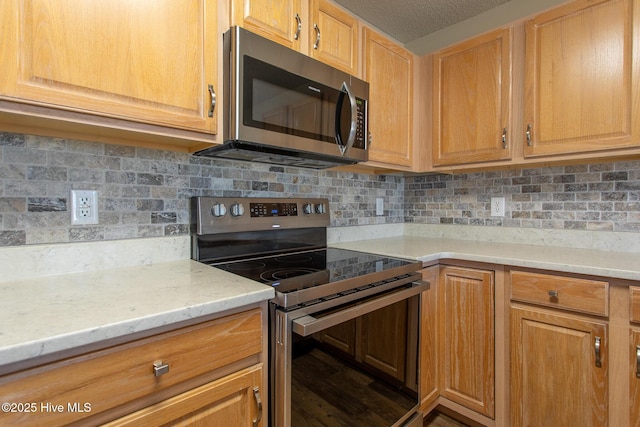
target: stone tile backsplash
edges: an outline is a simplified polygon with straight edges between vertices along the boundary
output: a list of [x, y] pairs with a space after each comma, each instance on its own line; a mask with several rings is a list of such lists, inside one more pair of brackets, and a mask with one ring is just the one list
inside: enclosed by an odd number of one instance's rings
[[[348, 172], [310, 170], [298, 168], [209, 159], [167, 151], [7, 133], [0, 133], [0, 246], [32, 244], [122, 239], [189, 234], [189, 201], [192, 196], [205, 195], [231, 197], [329, 197], [333, 226], [360, 225], [404, 222], [403, 178], [395, 176], [373, 176]], [[70, 189], [99, 190], [99, 224], [94, 226], [70, 226]], [[375, 197], [385, 198], [385, 216], [375, 216]]]
[[[334, 171], [317, 171], [299, 168], [210, 159], [167, 151], [7, 133], [0, 133], [0, 246], [138, 238], [189, 234], [189, 199], [199, 195], [251, 197], [328, 197], [333, 227], [397, 223], [455, 224], [478, 226], [640, 232], [640, 161], [633, 161], [445, 175], [418, 175], [414, 176], [376, 175]], [[94, 226], [70, 226], [70, 189], [93, 189], [99, 192], [99, 224]], [[506, 217], [490, 217], [490, 199], [493, 195], [506, 198]], [[375, 203], [377, 196], [385, 199], [385, 216], [375, 216]]]
[[[549, 229], [640, 232], [640, 161], [617, 162], [540, 168], [446, 175], [433, 175], [409, 177], [405, 179], [405, 221], [415, 223], [448, 224]], [[490, 197], [505, 197], [506, 217], [491, 217], [490, 212]]]

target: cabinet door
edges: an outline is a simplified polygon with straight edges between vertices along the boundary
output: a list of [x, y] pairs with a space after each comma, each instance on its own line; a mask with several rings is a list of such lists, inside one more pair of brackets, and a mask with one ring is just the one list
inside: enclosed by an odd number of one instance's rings
[[356, 357], [356, 320], [354, 319], [337, 325], [327, 329], [317, 334], [318, 339], [324, 343], [329, 345], [337, 349], [354, 358]]
[[3, 47], [0, 51], [0, 61], [3, 65], [0, 80], [0, 95], [15, 100], [58, 108], [212, 133], [216, 130], [215, 115], [209, 117], [211, 99], [208, 86], [216, 87], [217, 29], [216, 0], [168, 0], [161, 2], [150, 2], [123, 0], [103, 1], [65, 0], [6, 0], [0, 7]]
[[583, 0], [573, 2], [540, 15], [526, 23], [526, 58], [525, 77], [526, 81], [525, 116], [525, 156], [565, 154], [620, 148], [640, 145], [640, 123], [637, 119], [639, 113], [638, 58], [632, 59], [634, 32], [633, 23], [637, 0]]
[[[29, 422], [35, 425], [54, 427], [76, 423], [81, 425], [85, 418], [91, 416], [101, 417], [115, 408], [137, 406], [161, 394], [167, 396], [173, 388], [198, 381], [204, 375], [239, 363], [243, 360], [261, 356], [263, 349], [263, 312], [258, 308], [213, 320], [69, 358], [0, 377], [0, 395], [8, 402], [86, 402], [91, 403], [91, 411], [39, 411], [32, 414], [0, 412], [0, 426], [23, 425], [25, 415], [29, 416]], [[159, 376], [154, 375], [154, 362], [161, 362], [169, 367], [169, 371]]]
[[362, 319], [361, 336], [362, 350], [361, 361], [403, 382], [405, 381], [405, 372], [407, 352], [407, 318], [408, 312], [407, 301], [401, 301], [366, 315]]
[[401, 301], [358, 318], [339, 324], [317, 334], [318, 339], [350, 356], [357, 362], [364, 363], [401, 381], [405, 382], [408, 317], [408, 306], [407, 301]]
[[412, 165], [412, 145], [413, 65], [413, 55], [409, 52], [382, 36], [369, 29], [364, 29], [365, 40], [365, 80], [370, 83], [369, 106], [369, 129], [371, 136], [369, 151], [369, 161], [409, 167]]
[[326, 0], [311, 0], [312, 24], [310, 28], [311, 32], [309, 37], [310, 51], [312, 57], [353, 75], [358, 75], [358, 20]]
[[636, 427], [640, 426], [640, 329], [631, 329], [631, 367], [630, 371], [631, 393], [631, 409], [630, 426], [634, 426]]
[[300, 50], [300, 40], [302, 24], [302, 17], [301, 4], [300, 0], [281, 0], [277, 1], [267, 0], [232, 0], [231, 3], [232, 8], [231, 15], [232, 24], [241, 26], [255, 33], [259, 34], [276, 42], [296, 50]]
[[534, 309], [511, 308], [511, 401], [512, 426], [568, 426], [601, 427], [607, 425], [607, 323], [585, 320], [569, 315]]
[[433, 266], [422, 270], [423, 280], [430, 282], [430, 288], [421, 294], [420, 333], [420, 409], [425, 412], [429, 410], [431, 406], [439, 396], [438, 381], [439, 365], [438, 361], [437, 342], [438, 333], [437, 330], [437, 310], [438, 266]]
[[266, 404], [262, 379], [262, 365], [257, 365], [168, 399], [107, 424], [107, 426], [138, 426], [143, 427], [155, 425], [225, 427], [262, 426], [262, 406]]
[[494, 417], [494, 374], [495, 370], [494, 327], [494, 272], [467, 268], [445, 266], [441, 268], [438, 291], [439, 305], [439, 326], [440, 394], [448, 399], [489, 417]]
[[433, 133], [433, 165], [446, 165], [508, 159], [512, 156], [509, 141], [512, 137], [509, 129], [511, 104], [511, 29], [505, 28], [460, 44], [435, 54], [434, 58], [433, 105], [434, 116]]

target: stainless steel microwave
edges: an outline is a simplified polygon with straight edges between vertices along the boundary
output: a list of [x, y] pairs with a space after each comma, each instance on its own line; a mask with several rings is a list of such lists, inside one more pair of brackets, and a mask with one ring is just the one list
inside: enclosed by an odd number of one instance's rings
[[369, 84], [351, 75], [239, 27], [233, 27], [224, 34], [224, 82], [223, 95], [224, 123], [223, 127], [224, 143], [194, 154], [199, 155], [320, 169], [366, 161], [368, 129], [367, 116]]

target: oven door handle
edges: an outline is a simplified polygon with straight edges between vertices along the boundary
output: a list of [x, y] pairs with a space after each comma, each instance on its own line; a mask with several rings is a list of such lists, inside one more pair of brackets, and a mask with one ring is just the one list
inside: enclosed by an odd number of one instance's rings
[[381, 297], [336, 312], [320, 318], [316, 318], [312, 316], [308, 315], [298, 318], [292, 320], [292, 331], [304, 337], [372, 312], [411, 297], [429, 289], [430, 283], [426, 281], [420, 280], [412, 283], [412, 287], [407, 288], [387, 294]]

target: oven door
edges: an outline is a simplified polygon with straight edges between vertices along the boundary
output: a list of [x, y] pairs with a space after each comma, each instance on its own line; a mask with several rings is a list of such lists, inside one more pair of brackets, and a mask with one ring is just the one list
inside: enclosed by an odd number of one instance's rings
[[285, 312], [272, 306], [272, 324], [271, 417], [271, 426], [283, 427], [313, 425], [361, 425], [387, 427], [412, 425], [416, 420], [421, 426], [422, 417], [416, 414], [419, 405], [418, 386], [418, 355], [420, 294], [428, 288], [428, 283], [419, 281], [409, 288], [404, 287], [345, 305], [313, 313], [309, 308]]

